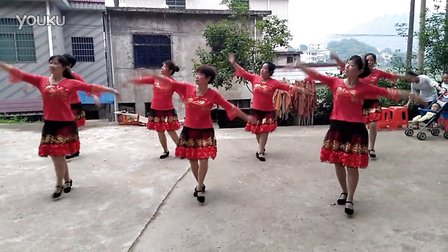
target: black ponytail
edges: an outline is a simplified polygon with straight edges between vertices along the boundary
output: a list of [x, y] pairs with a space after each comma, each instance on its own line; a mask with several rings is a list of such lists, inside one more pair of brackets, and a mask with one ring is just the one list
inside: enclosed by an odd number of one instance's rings
[[76, 65], [77, 61], [75, 57], [73, 55], [69, 54], [66, 54], [62, 55], [62, 56], [67, 59], [68, 64], [70, 68], [72, 68]]
[[64, 78], [71, 79], [76, 79], [72, 74], [70, 69], [66, 68], [65, 70], [64, 68], [63, 74], [62, 74]]
[[162, 63], [162, 64], [167, 66], [170, 70], [170, 74], [172, 75], [177, 72], [179, 72], [180, 69], [179, 68], [175, 63], [170, 60], [167, 60]]

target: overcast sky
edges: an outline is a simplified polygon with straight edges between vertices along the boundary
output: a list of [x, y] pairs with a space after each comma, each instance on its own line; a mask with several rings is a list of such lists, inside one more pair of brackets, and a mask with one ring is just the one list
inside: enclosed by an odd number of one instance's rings
[[[410, 5], [410, 0], [289, 0], [289, 18], [290, 30], [293, 35], [294, 39], [291, 44], [295, 47], [301, 44], [307, 44], [311, 42], [317, 42], [321, 37], [332, 34], [338, 34], [345, 33], [351, 29], [363, 23], [367, 22], [384, 15], [389, 15], [409, 13]], [[420, 8], [420, 1], [416, 0], [415, 12], [419, 12]], [[427, 0], [427, 6], [431, 5], [433, 0]]]
[[[289, 0], [289, 12], [288, 14], [290, 30], [294, 38], [290, 44], [294, 47], [298, 47], [301, 44], [307, 44], [313, 42], [319, 42], [320, 39], [331, 34], [344, 34], [353, 28], [363, 23], [365, 23], [385, 15], [400, 15], [409, 13], [410, 5], [410, 0]], [[447, 0], [426, 0], [427, 7], [432, 7], [434, 1], [441, 2], [443, 7]], [[420, 10], [420, 0], [415, 0], [416, 3], [415, 10], [417, 17]], [[113, 5], [113, 0], [106, 0], [106, 5]]]

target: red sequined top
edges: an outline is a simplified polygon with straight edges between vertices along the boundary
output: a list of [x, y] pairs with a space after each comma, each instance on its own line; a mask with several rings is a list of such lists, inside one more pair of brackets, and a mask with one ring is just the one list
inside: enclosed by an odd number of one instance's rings
[[275, 90], [280, 89], [286, 91], [291, 91], [296, 88], [291, 85], [285, 84], [281, 82], [274, 79], [270, 79], [266, 81], [263, 81], [261, 76], [254, 74], [248, 72], [241, 68], [236, 68], [235, 75], [241, 77], [242, 77], [252, 83], [253, 93], [252, 108], [255, 109], [265, 111], [274, 111], [275, 109], [273, 99], [273, 97]]
[[229, 102], [216, 91], [209, 88], [203, 96], [198, 96], [196, 92], [196, 85], [182, 82], [172, 81], [171, 86], [176, 92], [180, 94], [185, 104], [185, 118], [184, 125], [191, 128], [199, 129], [212, 128], [213, 126], [211, 118], [211, 110], [215, 104], [219, 105], [225, 109], [230, 120], [233, 120], [239, 113], [243, 113], [239, 109]]
[[363, 122], [363, 115], [362, 110], [363, 100], [368, 99], [376, 99], [381, 96], [390, 98], [396, 100], [400, 99], [398, 90], [389, 88], [384, 88], [367, 84], [364, 79], [360, 79], [360, 82], [354, 87], [347, 87], [345, 84], [344, 79], [323, 75], [312, 69], [309, 74], [311, 78], [318, 80], [329, 87], [333, 95], [333, 109], [330, 118], [332, 120], [336, 120], [350, 122]]
[[74, 95], [78, 91], [84, 91], [90, 93], [100, 93], [106, 90], [106, 87], [99, 85], [89, 84], [73, 79], [63, 79], [62, 81], [55, 85], [50, 84], [50, 78], [46, 76], [35, 75], [20, 70], [16, 68], [11, 68], [10, 71], [11, 81], [14, 82], [24, 81], [29, 83], [38, 88], [42, 95], [43, 103], [44, 120], [59, 121], [74, 121], [75, 118], [71, 111], [70, 104], [70, 97]]
[[387, 79], [392, 81], [396, 81], [398, 78], [398, 76], [391, 73], [387, 72], [377, 69], [373, 69], [370, 75], [362, 79], [366, 82], [372, 85], [378, 86], [378, 83], [380, 79]]
[[169, 85], [164, 85], [155, 80], [154, 78], [150, 76], [146, 76], [135, 80], [136, 85], [137, 84], [146, 84], [153, 85], [153, 97], [152, 101], [151, 106], [152, 109], [163, 110], [170, 110], [174, 109], [172, 98], [174, 91], [174, 89]]

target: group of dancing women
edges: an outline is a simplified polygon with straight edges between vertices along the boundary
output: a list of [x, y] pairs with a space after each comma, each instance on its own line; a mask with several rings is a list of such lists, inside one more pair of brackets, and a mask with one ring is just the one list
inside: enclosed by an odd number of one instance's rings
[[[159, 159], [165, 159], [170, 155], [165, 130], [176, 145], [175, 156], [189, 161], [192, 173], [197, 182], [192, 195], [201, 203], [205, 202], [206, 187], [204, 183], [208, 171], [209, 159], [217, 157], [217, 145], [211, 115], [211, 111], [214, 105], [218, 105], [225, 109], [229, 119], [240, 118], [247, 122], [245, 129], [256, 136], [257, 143], [256, 158], [262, 162], [266, 162], [266, 146], [269, 134], [277, 129], [273, 99], [274, 92], [278, 89], [293, 93], [309, 94], [303, 88], [281, 82], [272, 78], [275, 68], [272, 62], [264, 62], [258, 75], [250, 73], [237, 63], [236, 57], [230, 53], [228, 59], [235, 69], [235, 76], [243, 78], [252, 84], [253, 96], [250, 116], [229, 102], [216, 90], [209, 87], [215, 80], [218, 71], [213, 66], [203, 65], [195, 70], [195, 84], [175, 80], [173, 76], [180, 68], [168, 60], [162, 63], [160, 74], [150, 74], [129, 80], [136, 85], [153, 85], [153, 96], [147, 128], [156, 131], [163, 151]], [[409, 98], [418, 102], [422, 102], [419, 96], [408, 91], [391, 88], [382, 88], [377, 85], [379, 78], [396, 79], [401, 76], [386, 73], [374, 68], [376, 61], [374, 54], [368, 54], [364, 57], [353, 55], [348, 61], [343, 62], [335, 55], [331, 55], [345, 71], [345, 78], [331, 77], [320, 73], [297, 62], [295, 66], [303, 71], [311, 78], [327, 85], [333, 94], [333, 108], [330, 118], [330, 127], [324, 139], [320, 152], [321, 161], [334, 164], [338, 181], [342, 191], [336, 203], [345, 206], [344, 210], [347, 215], [354, 215], [354, 198], [359, 176], [358, 169], [367, 168], [369, 161], [369, 156], [374, 157], [374, 146], [376, 134], [372, 131], [375, 127], [371, 126], [371, 147], [365, 123], [374, 123], [378, 118], [369, 114], [378, 110], [377, 98], [382, 97], [398, 100]], [[84, 91], [97, 98], [105, 91], [119, 96], [118, 91], [112, 88], [87, 83], [72, 71], [73, 59], [68, 55], [54, 55], [48, 60], [50, 76], [34, 75], [2, 62], [0, 68], [9, 73], [11, 82], [27, 82], [39, 89], [43, 99], [44, 124], [38, 154], [42, 157], [51, 157], [56, 173], [56, 188], [51, 197], [58, 200], [63, 193], [69, 193], [73, 184], [69, 171], [66, 158], [78, 155], [80, 147], [78, 128], [84, 121], [79, 105], [78, 91]], [[185, 106], [185, 119], [179, 137], [175, 131], [181, 128], [172, 100], [175, 92], [180, 96]]]

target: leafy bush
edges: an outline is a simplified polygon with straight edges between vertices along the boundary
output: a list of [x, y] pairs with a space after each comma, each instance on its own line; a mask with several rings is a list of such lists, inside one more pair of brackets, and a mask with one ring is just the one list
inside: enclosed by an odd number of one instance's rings
[[317, 89], [317, 102], [318, 102], [314, 116], [314, 124], [317, 125], [324, 125], [329, 124], [329, 120], [331, 112], [333, 108], [333, 97], [331, 92], [329, 88], [325, 87], [322, 87]]
[[26, 117], [22, 116], [0, 116], [0, 123], [3, 124], [12, 124], [23, 123], [28, 122], [28, 119]]

